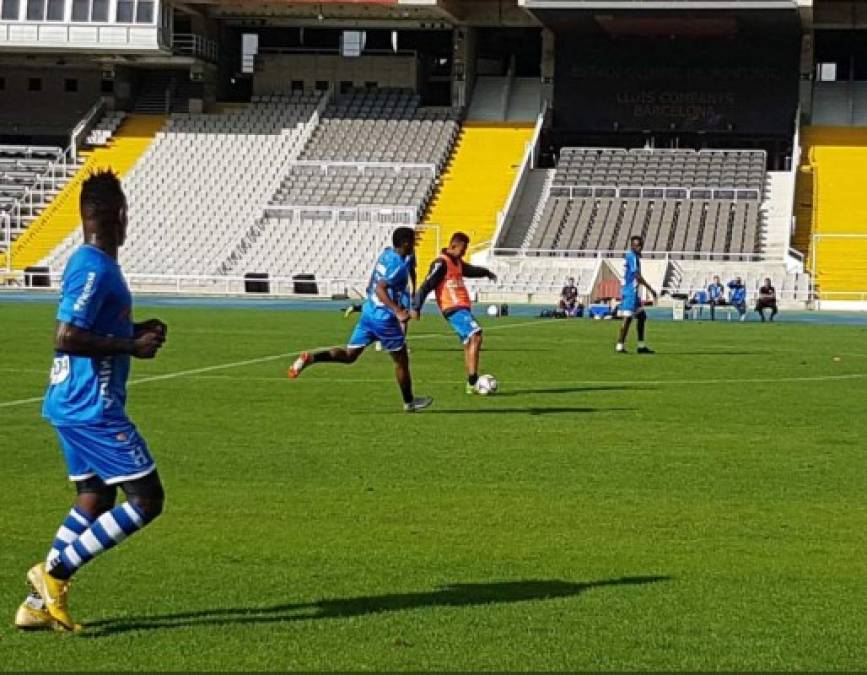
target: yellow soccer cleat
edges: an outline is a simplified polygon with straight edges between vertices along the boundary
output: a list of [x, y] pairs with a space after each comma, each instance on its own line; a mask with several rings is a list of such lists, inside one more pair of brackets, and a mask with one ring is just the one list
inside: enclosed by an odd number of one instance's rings
[[51, 616], [44, 607], [40, 608], [34, 607], [27, 598], [18, 608], [15, 618], [15, 627], [21, 630], [42, 630], [54, 628], [54, 621]]
[[55, 629], [75, 632], [80, 630], [80, 626], [75, 623], [70, 614], [67, 607], [69, 584], [68, 580], [60, 580], [53, 577], [46, 570], [45, 563], [39, 563], [31, 568], [27, 574], [27, 580], [34, 592], [40, 596], [45, 604], [45, 609], [53, 620]]

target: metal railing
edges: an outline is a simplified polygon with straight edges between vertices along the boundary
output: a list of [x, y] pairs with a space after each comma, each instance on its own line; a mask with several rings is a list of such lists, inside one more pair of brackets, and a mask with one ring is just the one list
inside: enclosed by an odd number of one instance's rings
[[172, 42], [171, 46], [174, 54], [191, 56], [215, 62], [218, 60], [219, 50], [217, 42], [209, 38], [199, 34], [193, 33], [176, 33], [172, 35]]
[[299, 167], [319, 168], [322, 175], [327, 175], [337, 169], [355, 168], [359, 175], [363, 175], [368, 171], [373, 169], [390, 170], [397, 174], [410, 170], [421, 170], [429, 173], [431, 177], [436, 178], [436, 165], [429, 163], [406, 163], [384, 162], [365, 162], [318, 160], [293, 160], [285, 167], [289, 170]]
[[1, 252], [5, 253], [6, 261], [6, 272], [11, 274], [12, 268], [12, 260], [11, 251], [12, 247], [11, 230], [11, 217], [6, 213], [0, 213], [0, 222], [3, 226], [4, 242], [3, 241], [4, 246]]
[[[577, 250], [532, 249], [495, 247], [493, 251], [494, 255], [529, 258], [592, 258], [596, 259], [607, 258], [621, 258], [625, 250], [586, 250], [582, 249]], [[642, 252], [642, 258], [667, 261], [676, 260], [692, 260], [758, 262], [770, 262], [760, 253], [729, 253], [694, 251], [658, 251], [646, 250]]]
[[573, 185], [563, 185], [555, 182], [550, 188], [544, 199], [555, 197], [566, 197], [570, 199], [581, 198], [605, 198], [676, 199], [712, 199], [738, 201], [746, 200], [753, 201], [761, 201], [761, 191], [754, 189], [664, 186]]
[[95, 125], [97, 121], [98, 115], [104, 112], [105, 106], [105, 101], [101, 97], [91, 108], [73, 129], [70, 135], [70, 156], [73, 162], [77, 161], [78, 155], [78, 147], [82, 138], [86, 137]]
[[320, 206], [312, 205], [268, 205], [265, 209], [265, 217], [287, 219], [293, 223], [310, 222], [327, 223], [336, 225], [344, 223], [351, 223], [381, 225], [402, 225], [414, 227], [417, 223], [419, 216], [419, 209], [415, 207], [382, 205], [365, 205], [343, 207], [324, 205]]
[[492, 241], [497, 242], [506, 223], [513, 215], [512, 210], [517, 207], [516, 199], [535, 163], [536, 153], [545, 116], [547, 104], [546, 102], [537, 118], [532, 136], [526, 145], [524, 154], [518, 171], [512, 184], [504, 206], [497, 214], [497, 226]]

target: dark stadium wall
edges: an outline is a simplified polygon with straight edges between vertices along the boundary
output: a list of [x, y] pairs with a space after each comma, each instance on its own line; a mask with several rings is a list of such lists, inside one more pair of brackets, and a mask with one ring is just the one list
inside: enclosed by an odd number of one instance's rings
[[641, 132], [734, 134], [740, 136], [791, 136], [798, 103], [798, 79], [800, 36], [797, 30], [766, 24], [767, 31], [759, 30], [737, 17], [726, 24], [735, 28], [726, 35], [708, 34], [677, 35], [613, 34], [591, 16], [589, 21], [552, 20], [548, 23], [556, 35], [556, 55], [553, 123], [558, 132], [592, 134]]
[[68, 144], [68, 133], [94, 104], [101, 95], [101, 70], [54, 63], [47, 63], [38, 67], [22, 65], [0, 65], [0, 142], [44, 142]]

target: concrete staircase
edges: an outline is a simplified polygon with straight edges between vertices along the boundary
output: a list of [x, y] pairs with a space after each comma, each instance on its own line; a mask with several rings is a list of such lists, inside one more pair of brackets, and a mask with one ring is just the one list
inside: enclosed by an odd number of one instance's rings
[[[423, 222], [438, 227], [439, 243], [444, 247], [454, 232], [462, 231], [469, 235], [472, 249], [490, 245], [497, 226], [497, 214], [505, 203], [534, 127], [530, 124], [466, 122]], [[422, 230], [418, 252], [420, 269], [425, 271], [437, 251], [437, 232], [431, 227]]]

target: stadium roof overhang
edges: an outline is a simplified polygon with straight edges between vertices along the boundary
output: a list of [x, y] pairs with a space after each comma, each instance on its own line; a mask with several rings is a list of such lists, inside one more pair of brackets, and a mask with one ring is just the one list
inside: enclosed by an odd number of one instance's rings
[[257, 17], [290, 20], [296, 25], [333, 27], [351, 25], [361, 27], [387, 24], [392, 26], [421, 27], [442, 27], [447, 25], [502, 26], [539, 26], [538, 21], [531, 13], [517, 4], [517, 0], [304, 0], [183, 0], [187, 6], [196, 7], [214, 17]]

